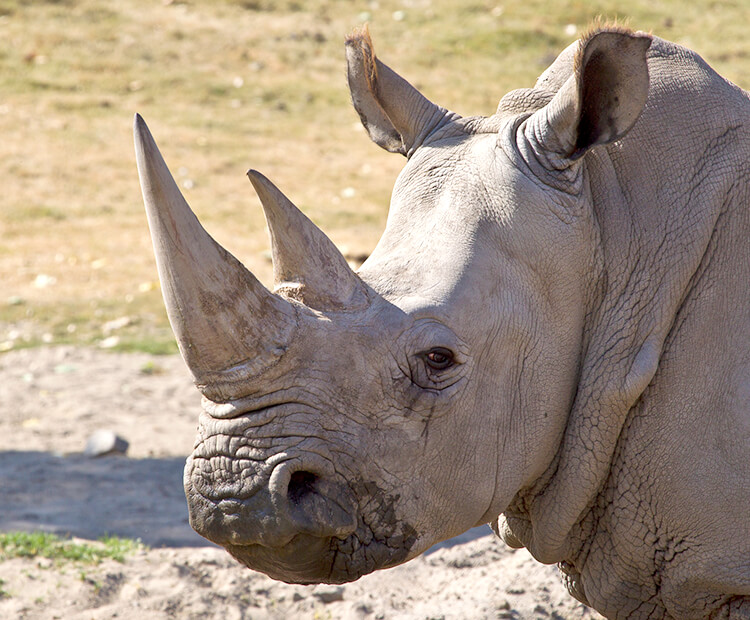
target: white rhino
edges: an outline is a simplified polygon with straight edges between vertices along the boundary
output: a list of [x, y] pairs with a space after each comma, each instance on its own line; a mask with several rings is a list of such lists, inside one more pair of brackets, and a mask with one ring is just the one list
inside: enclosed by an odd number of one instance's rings
[[348, 78], [354, 104], [373, 141], [408, 158], [394, 189], [385, 235], [356, 274], [332, 243], [259, 172], [248, 172], [264, 206], [272, 242], [276, 288], [272, 294], [205, 232], [182, 198], [142, 118], [135, 120], [137, 160], [165, 301], [181, 351], [204, 397], [196, 447], [187, 462], [184, 479], [192, 526], [248, 566], [290, 583], [343, 582], [411, 559], [435, 543], [488, 521], [508, 545], [527, 547], [540, 562], [558, 564], [571, 594], [611, 618], [750, 618], [750, 99], [689, 50], [646, 34], [605, 27], [567, 48], [531, 88], [509, 92], [490, 117], [462, 117], [432, 103], [376, 58], [366, 30], [347, 40]]

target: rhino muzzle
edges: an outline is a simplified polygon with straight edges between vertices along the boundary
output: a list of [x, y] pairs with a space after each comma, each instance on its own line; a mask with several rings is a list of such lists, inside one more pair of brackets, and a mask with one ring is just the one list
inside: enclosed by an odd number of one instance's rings
[[[242, 563], [280, 579], [297, 583], [309, 583], [332, 579], [336, 548], [356, 531], [358, 523], [357, 505], [351, 491], [342, 484], [332, 481], [330, 476], [305, 455], [282, 462], [272, 467], [269, 472], [261, 471], [250, 477], [250, 494], [217, 492], [212, 480], [215, 471], [210, 460], [194, 455], [187, 460], [185, 475], [191, 526], [204, 537], [224, 547]], [[224, 471], [231, 470], [231, 459], [226, 459]]]
[[240, 460], [229, 457], [218, 457], [224, 467], [215, 467], [213, 456], [209, 461], [193, 454], [186, 464], [186, 485], [191, 486], [205, 502], [191, 504], [191, 522], [197, 531], [218, 544], [256, 544], [272, 547], [283, 546], [300, 533], [318, 537], [331, 537], [346, 538], [356, 527], [356, 505], [344, 486], [330, 481], [320, 470], [300, 459], [285, 461], [271, 468], [269, 474], [262, 470], [248, 476], [250, 488], [248, 493], [230, 486], [228, 493], [215, 483], [215, 477], [236, 474], [232, 465]]
[[[191, 525], [201, 535], [222, 546], [241, 563], [277, 579], [292, 583], [345, 583], [379, 568], [404, 562], [417, 541], [416, 531], [393, 517], [398, 497], [390, 496], [376, 483], [364, 481], [355, 475], [346, 477], [337, 472], [322, 443], [308, 437], [290, 437], [270, 448], [263, 438], [273, 434], [278, 420], [263, 409], [223, 419], [202, 415], [196, 448], [186, 463], [184, 480]], [[252, 416], [262, 416], [254, 426]]]

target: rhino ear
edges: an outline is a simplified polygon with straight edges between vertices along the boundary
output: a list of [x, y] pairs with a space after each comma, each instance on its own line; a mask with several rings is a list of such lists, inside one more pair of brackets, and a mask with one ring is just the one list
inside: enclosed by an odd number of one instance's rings
[[596, 145], [608, 144], [621, 138], [632, 128], [642, 111], [648, 95], [649, 79], [646, 55], [651, 42], [650, 35], [613, 28], [594, 32], [581, 41], [574, 63], [574, 72], [548, 104], [528, 119], [524, 133], [538, 155], [544, 153], [553, 156], [544, 158], [555, 168], [566, 167]]
[[442, 124], [458, 116], [431, 102], [409, 83], [376, 58], [367, 26], [351, 34], [346, 40], [347, 76], [353, 104], [365, 128], [373, 141], [386, 150], [409, 156], [419, 146], [429, 134]]

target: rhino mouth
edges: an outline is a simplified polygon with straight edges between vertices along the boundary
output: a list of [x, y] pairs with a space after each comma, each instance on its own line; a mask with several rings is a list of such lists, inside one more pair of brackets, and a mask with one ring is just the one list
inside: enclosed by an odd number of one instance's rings
[[[404, 562], [410, 557], [412, 548], [417, 539], [416, 533], [406, 527], [401, 535], [382, 540], [374, 540], [372, 532], [366, 531], [353, 534], [342, 540], [334, 537], [322, 538], [306, 534], [295, 535], [285, 546], [271, 547], [255, 544], [225, 544], [224, 548], [239, 562], [247, 567], [261, 572], [272, 578], [289, 583], [305, 585], [320, 583], [339, 584], [353, 581], [378, 569], [395, 566]], [[371, 539], [369, 543], [362, 542], [361, 538]]]
[[286, 545], [278, 547], [269, 547], [257, 544], [225, 544], [224, 547], [234, 559], [251, 569], [259, 571], [275, 579], [297, 584], [310, 584], [330, 581], [335, 553], [333, 540], [305, 534], [301, 534], [293, 537]]

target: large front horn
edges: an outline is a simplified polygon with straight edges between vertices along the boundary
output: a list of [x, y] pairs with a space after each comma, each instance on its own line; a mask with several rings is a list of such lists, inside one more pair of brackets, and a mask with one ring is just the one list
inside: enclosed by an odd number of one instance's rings
[[295, 311], [291, 303], [271, 293], [234, 257], [210, 237], [201, 225], [178, 189], [143, 119], [136, 114], [134, 124], [136, 159], [164, 299], [170, 321], [183, 357], [202, 392], [211, 400], [223, 401], [245, 395], [238, 391], [243, 381], [257, 374], [275, 362], [286, 349], [296, 324]]
[[355, 310], [367, 304], [367, 297], [364, 285], [348, 264], [344, 257], [329, 238], [290, 201], [281, 191], [262, 174], [254, 170], [248, 170], [248, 175], [263, 205], [271, 239], [275, 285], [278, 291], [298, 299], [308, 306], [320, 310]]

